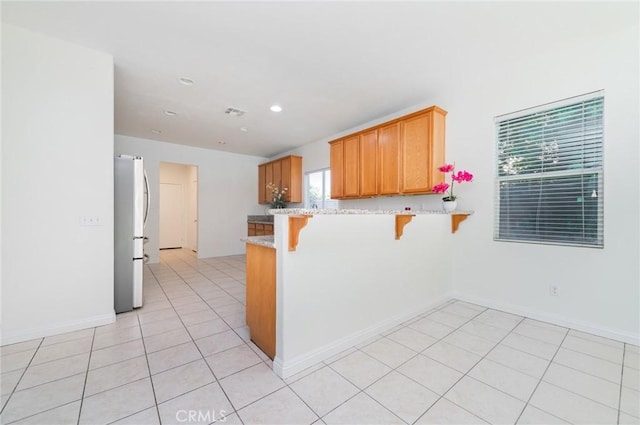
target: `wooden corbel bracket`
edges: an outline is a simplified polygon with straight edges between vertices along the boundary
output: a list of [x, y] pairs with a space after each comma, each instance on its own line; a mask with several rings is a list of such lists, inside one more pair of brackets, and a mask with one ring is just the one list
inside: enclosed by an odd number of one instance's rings
[[396, 215], [395, 218], [395, 240], [399, 240], [403, 234], [403, 230], [406, 224], [408, 224], [412, 219], [415, 215], [413, 214], [404, 214], [400, 215]]
[[452, 214], [451, 217], [451, 232], [454, 233], [458, 230], [459, 224], [466, 219], [469, 215], [470, 214]]
[[299, 234], [302, 228], [306, 226], [308, 219], [313, 217], [313, 215], [291, 215], [288, 217], [289, 223], [289, 245], [288, 250], [291, 252], [295, 251], [298, 244], [299, 238]]

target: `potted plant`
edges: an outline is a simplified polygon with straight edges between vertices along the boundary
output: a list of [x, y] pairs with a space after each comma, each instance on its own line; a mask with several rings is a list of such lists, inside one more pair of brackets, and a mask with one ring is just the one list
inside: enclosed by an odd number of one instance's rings
[[288, 190], [288, 188], [281, 188], [280, 184], [276, 185], [270, 182], [265, 186], [270, 190], [271, 194], [271, 208], [277, 209], [286, 208], [286, 193]]
[[456, 196], [453, 191], [454, 183], [456, 182], [460, 183], [472, 181], [473, 175], [466, 170], [455, 172], [455, 164], [446, 164], [438, 167], [438, 170], [443, 173], [451, 173], [451, 184], [444, 182], [435, 185], [432, 189], [432, 193], [443, 193], [447, 195], [442, 198], [444, 211], [447, 212], [452, 212], [456, 210], [457, 206]]

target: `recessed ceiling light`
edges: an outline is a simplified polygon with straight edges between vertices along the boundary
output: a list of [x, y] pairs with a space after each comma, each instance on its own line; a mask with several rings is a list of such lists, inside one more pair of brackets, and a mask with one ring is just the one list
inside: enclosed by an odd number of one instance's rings
[[222, 145], [226, 144], [226, 142], [222, 140], [221, 140], [217, 142], [219, 143], [218, 144]]
[[246, 132], [244, 133], [248, 132], [248, 129], [245, 127], [241, 127], [240, 130], [242, 132]]
[[184, 77], [181, 78], [180, 77], [178, 81], [182, 84], [188, 86], [192, 86], [194, 83], [195, 82], [191, 79]]
[[151, 132], [155, 134], [161, 134], [162, 132], [161, 130], [155, 129], [151, 129]]
[[271, 111], [274, 112], [280, 112], [282, 111], [282, 107], [278, 105], [272, 105], [270, 108]]
[[176, 112], [169, 110], [165, 110], [164, 113], [165, 115], [170, 116], [176, 116], [177, 114]]

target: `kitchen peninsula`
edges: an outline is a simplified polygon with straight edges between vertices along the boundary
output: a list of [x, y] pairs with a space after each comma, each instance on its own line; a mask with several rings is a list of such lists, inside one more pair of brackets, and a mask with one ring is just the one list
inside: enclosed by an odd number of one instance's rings
[[[273, 347], [274, 371], [282, 377], [287, 377], [363, 341], [439, 304], [451, 296], [451, 243], [459, 224], [473, 212], [467, 210], [451, 214], [438, 211], [402, 211], [279, 209], [270, 211], [274, 216], [274, 237], [247, 237], [247, 320], [253, 340], [264, 350], [264, 328], [255, 328], [267, 324], [273, 332]], [[256, 318], [256, 308], [261, 309], [268, 304], [266, 317]]]

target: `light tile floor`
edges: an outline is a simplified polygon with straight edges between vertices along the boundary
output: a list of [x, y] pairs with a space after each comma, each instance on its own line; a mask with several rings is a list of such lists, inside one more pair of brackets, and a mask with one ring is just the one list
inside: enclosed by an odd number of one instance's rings
[[1, 347], [1, 423], [6, 424], [189, 424], [222, 421], [231, 424], [442, 424], [446, 423], [541, 424], [571, 423], [640, 424], [640, 350], [632, 345], [455, 300], [441, 306], [284, 381], [271, 371], [271, 362], [249, 339], [244, 320], [245, 287], [244, 256], [197, 260], [191, 251], [174, 250], [161, 252], [161, 263], [147, 267], [145, 275], [145, 306], [140, 310], [119, 315], [114, 324]]

